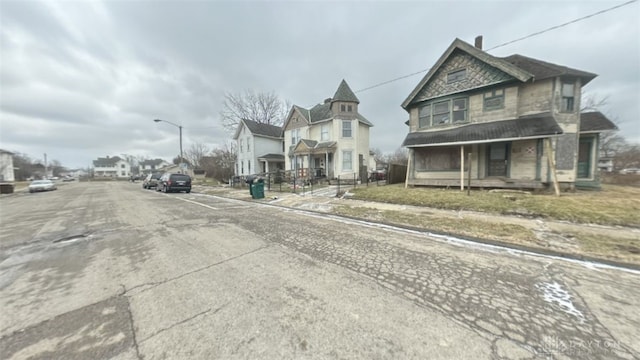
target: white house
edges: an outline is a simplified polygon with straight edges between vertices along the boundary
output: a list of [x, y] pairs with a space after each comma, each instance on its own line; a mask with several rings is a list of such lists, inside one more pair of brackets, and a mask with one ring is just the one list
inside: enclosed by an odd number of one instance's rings
[[244, 176], [253, 174], [271, 172], [284, 169], [284, 153], [282, 133], [281, 127], [244, 119], [239, 124], [234, 135], [234, 139], [236, 142], [236, 163], [235, 174], [238, 176]]
[[359, 178], [368, 176], [366, 169], [370, 162], [369, 137], [369, 130], [373, 125], [363, 116], [359, 112], [359, 100], [343, 79], [333, 97], [309, 109], [294, 105], [290, 111], [284, 125], [284, 143], [287, 153], [286, 170], [296, 170], [297, 177], [325, 177], [331, 179], [339, 177], [350, 178], [355, 176]]
[[117, 156], [111, 157], [108, 156], [104, 158], [99, 158], [93, 161], [94, 171], [94, 177], [105, 177], [124, 178], [128, 178], [131, 174], [131, 165], [126, 161]]
[[162, 159], [156, 158], [158, 159], [151, 159], [145, 160], [139, 163], [140, 171], [142, 173], [146, 174], [159, 171], [162, 169], [171, 165], [170, 163]]
[[0, 182], [11, 182], [15, 181], [14, 174], [13, 153], [5, 150], [0, 149]]

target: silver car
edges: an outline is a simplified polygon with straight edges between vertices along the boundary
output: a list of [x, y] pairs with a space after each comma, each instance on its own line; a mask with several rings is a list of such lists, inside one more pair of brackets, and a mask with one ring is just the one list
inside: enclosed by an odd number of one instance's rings
[[45, 191], [56, 190], [57, 188], [54, 182], [50, 180], [34, 180], [28, 187], [30, 193]]

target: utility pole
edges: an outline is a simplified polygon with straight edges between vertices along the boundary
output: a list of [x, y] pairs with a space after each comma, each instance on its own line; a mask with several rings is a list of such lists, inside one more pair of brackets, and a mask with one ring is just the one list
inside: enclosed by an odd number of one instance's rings
[[47, 160], [47, 155], [48, 154], [44, 153], [44, 175], [45, 179], [48, 178]]

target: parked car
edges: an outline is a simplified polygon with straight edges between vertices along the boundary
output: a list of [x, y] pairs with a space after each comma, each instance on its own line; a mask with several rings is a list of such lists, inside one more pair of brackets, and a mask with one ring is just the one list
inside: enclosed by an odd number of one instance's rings
[[185, 174], [171, 173], [166, 173], [161, 176], [158, 182], [156, 190], [161, 191], [166, 193], [171, 192], [179, 192], [184, 191], [189, 194], [191, 190], [191, 177]]
[[386, 180], [386, 172], [383, 168], [383, 170], [374, 170], [371, 172], [369, 177], [370, 181]]
[[28, 187], [28, 189], [30, 193], [56, 190], [57, 188], [54, 182], [50, 180], [34, 180]]
[[145, 189], [157, 188], [157, 185], [159, 180], [162, 175], [161, 173], [152, 173], [154, 174], [149, 174], [144, 178], [142, 186]]

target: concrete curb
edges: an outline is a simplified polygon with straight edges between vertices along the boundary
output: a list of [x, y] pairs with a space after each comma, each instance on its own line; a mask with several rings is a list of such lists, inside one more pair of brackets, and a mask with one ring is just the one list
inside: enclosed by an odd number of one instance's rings
[[362, 221], [424, 233], [429, 233], [440, 236], [448, 236], [479, 244], [488, 245], [521, 251], [544, 256], [549, 256], [572, 260], [590, 262], [605, 265], [619, 267], [632, 270], [640, 271], [640, 265], [595, 257], [569, 253], [555, 250], [532, 247], [500, 241], [463, 236], [458, 234], [435, 231], [430, 230], [426, 228], [416, 227], [406, 225], [376, 221], [356, 217], [323, 212], [310, 209], [303, 209], [285, 205], [268, 203], [263, 201], [268, 199], [257, 200], [227, 196], [223, 192], [220, 194], [215, 194], [218, 196], [230, 199], [248, 202], [255, 202], [276, 207], [291, 209], [322, 215], [328, 215], [337, 216], [357, 221]]

